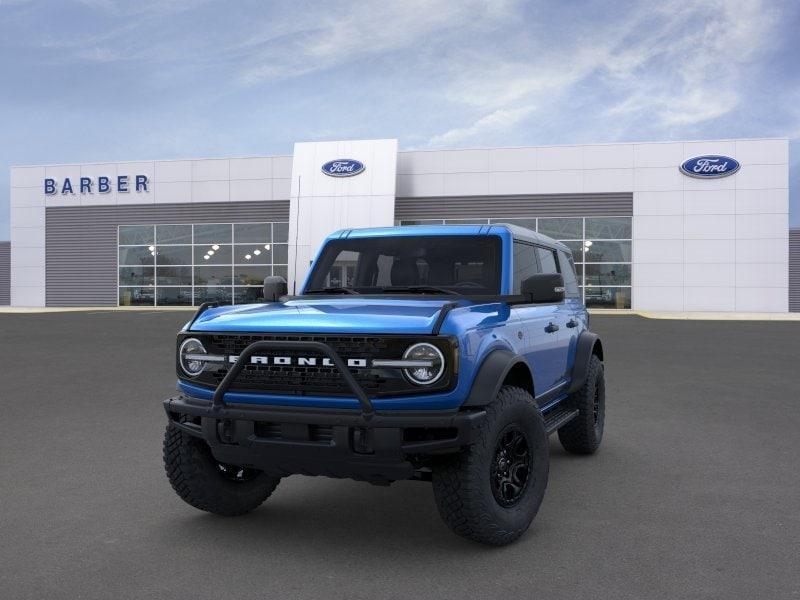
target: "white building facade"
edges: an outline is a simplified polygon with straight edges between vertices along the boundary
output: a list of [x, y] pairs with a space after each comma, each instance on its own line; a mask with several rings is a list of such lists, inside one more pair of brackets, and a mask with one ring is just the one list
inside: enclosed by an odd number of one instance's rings
[[[322, 238], [337, 229], [401, 224], [515, 222], [564, 241], [573, 251], [586, 304], [596, 307], [658, 311], [787, 312], [789, 308], [788, 139], [730, 140], [451, 150], [398, 151], [396, 139], [297, 143], [291, 156], [12, 167], [11, 174], [10, 302], [14, 306], [196, 305], [208, 300], [239, 303], [257, 301], [264, 275], [286, 276], [290, 290], [300, 286]], [[325, 173], [322, 166], [341, 161], [361, 165], [354, 173]]]

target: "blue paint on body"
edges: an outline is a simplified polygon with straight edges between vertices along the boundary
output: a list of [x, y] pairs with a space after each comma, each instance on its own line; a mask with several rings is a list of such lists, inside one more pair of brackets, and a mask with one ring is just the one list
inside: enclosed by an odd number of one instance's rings
[[[455, 385], [450, 391], [426, 394], [421, 387], [418, 394], [372, 399], [376, 410], [433, 410], [456, 409], [467, 399], [480, 366], [491, 352], [501, 348], [521, 357], [532, 373], [536, 398], [549, 397], [548, 409], [565, 398], [558, 390], [567, 390], [574, 361], [578, 337], [588, 326], [588, 313], [579, 298], [568, 298], [562, 303], [512, 306], [502, 301], [481, 303], [464, 298], [442, 295], [410, 295], [402, 298], [373, 295], [358, 296], [343, 295], [317, 298], [310, 296], [288, 299], [284, 302], [211, 308], [200, 315], [191, 325], [190, 332], [341, 335], [384, 334], [417, 336], [430, 334], [444, 304], [455, 301], [458, 305], [446, 315], [439, 335], [455, 337], [458, 343], [458, 372]], [[513, 240], [522, 232], [502, 225], [466, 225], [462, 226], [415, 226], [336, 231], [327, 240], [369, 237], [463, 235], [497, 235], [502, 241], [501, 295], [511, 294], [513, 287]], [[224, 400], [229, 403], [307, 407], [360, 409], [356, 398], [228, 392]], [[213, 396], [213, 390], [181, 380], [178, 387], [187, 395], [208, 400]], [[567, 247], [528, 231], [532, 237], [528, 240], [568, 252]], [[554, 323], [559, 325], [557, 333], [548, 333], [545, 327]], [[571, 320], [577, 324], [571, 327], [566, 324]]]

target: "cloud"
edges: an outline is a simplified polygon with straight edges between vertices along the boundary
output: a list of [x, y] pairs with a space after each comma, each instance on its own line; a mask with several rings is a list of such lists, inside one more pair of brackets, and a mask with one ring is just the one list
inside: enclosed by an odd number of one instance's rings
[[406, 0], [400, 3], [378, 1], [339, 5], [334, 10], [276, 15], [268, 31], [260, 31], [245, 38], [238, 46], [249, 51], [248, 65], [241, 73], [241, 80], [249, 84], [304, 75], [350, 64], [355, 60], [360, 64], [367, 62], [373, 57], [404, 50], [413, 53], [397, 60], [418, 61], [428, 47], [439, 47], [476, 29], [486, 29], [507, 21], [513, 13], [512, 8], [519, 3], [512, 1], [496, 1], [489, 4], [475, 0], [453, 2], [437, 0]]
[[145, 15], [160, 15], [165, 16], [196, 8], [210, 0], [139, 0], [132, 2], [125, 0], [77, 0], [77, 4], [82, 5], [91, 10], [99, 12], [116, 17], [129, 17]]
[[[675, 11], [652, 37], [622, 50], [624, 69], [615, 68], [617, 60], [607, 66], [612, 85], [616, 84], [625, 97], [609, 109], [607, 113], [616, 117], [648, 113], [655, 116], [665, 127], [696, 124], [719, 118], [737, 109], [743, 92], [748, 87], [743, 75], [753, 62], [774, 46], [775, 37], [771, 35], [779, 23], [779, 15], [772, 5], [757, 1], [733, 3], [720, 1], [713, 3], [696, 4], [677, 11], [675, 4], [666, 6], [667, 12]], [[631, 61], [632, 54], [639, 58]]]
[[429, 141], [429, 146], [449, 146], [456, 145], [464, 141], [504, 131], [514, 126], [534, 111], [533, 105], [512, 109], [499, 109], [479, 119], [470, 125], [449, 130], [441, 134], [433, 136]]
[[[0, 0], [0, 67], [6, 92], [0, 96], [0, 128], [9, 141], [0, 151], [0, 163], [61, 162], [136, 157], [286, 153], [295, 139], [398, 137], [404, 147], [448, 147], [775, 136], [800, 139], [800, 68], [794, 58], [800, 51], [800, 4], [789, 0], [723, 0], [642, 2], [611, 0], [584, 3], [531, 0], [416, 0], [345, 3], [243, 1], [222, 5], [204, 0], [161, 1], [76, 0], [53, 3]], [[0, 202], [7, 203], [7, 193], [0, 185]], [[346, 116], [330, 114], [346, 106]]]
[[[749, 68], [776, 46], [781, 14], [774, 4], [756, 0], [735, 3], [725, 0], [688, 4], [674, 0], [666, 3], [641, 5], [626, 11], [621, 18], [597, 22], [571, 39], [552, 40], [542, 25], [531, 24], [531, 35], [519, 34], [493, 53], [472, 53], [451, 66], [451, 76], [445, 85], [444, 98], [451, 103], [465, 105], [477, 112], [469, 126], [458, 126], [430, 136], [430, 145], [439, 145], [443, 140], [462, 141], [479, 138], [488, 128], [479, 124], [492, 121], [494, 115], [517, 110], [519, 106], [538, 106], [536, 114], [548, 121], [552, 114], [563, 115], [568, 106], [590, 100], [605, 118], [632, 123], [647, 120], [649, 128], [669, 132], [719, 119], [737, 109], [748, 86], [746, 76]], [[535, 114], [529, 109], [519, 119]]]

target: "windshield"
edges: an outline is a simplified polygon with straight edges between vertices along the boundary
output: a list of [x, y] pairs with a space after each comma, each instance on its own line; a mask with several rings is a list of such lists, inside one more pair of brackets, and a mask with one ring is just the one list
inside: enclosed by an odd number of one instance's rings
[[427, 235], [333, 240], [327, 243], [313, 269], [304, 293], [339, 293], [348, 294], [413, 293], [436, 294], [495, 295], [500, 293], [501, 242], [498, 236], [449, 235], [444, 237]]

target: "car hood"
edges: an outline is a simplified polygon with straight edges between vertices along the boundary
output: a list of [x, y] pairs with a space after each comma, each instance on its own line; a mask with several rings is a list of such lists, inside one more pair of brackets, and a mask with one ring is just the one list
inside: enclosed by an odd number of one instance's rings
[[442, 305], [451, 299], [421, 299], [417, 297], [399, 299], [371, 298], [297, 299], [274, 303], [220, 307], [208, 309], [190, 326], [189, 330], [201, 332], [272, 332], [343, 333], [430, 334]]

